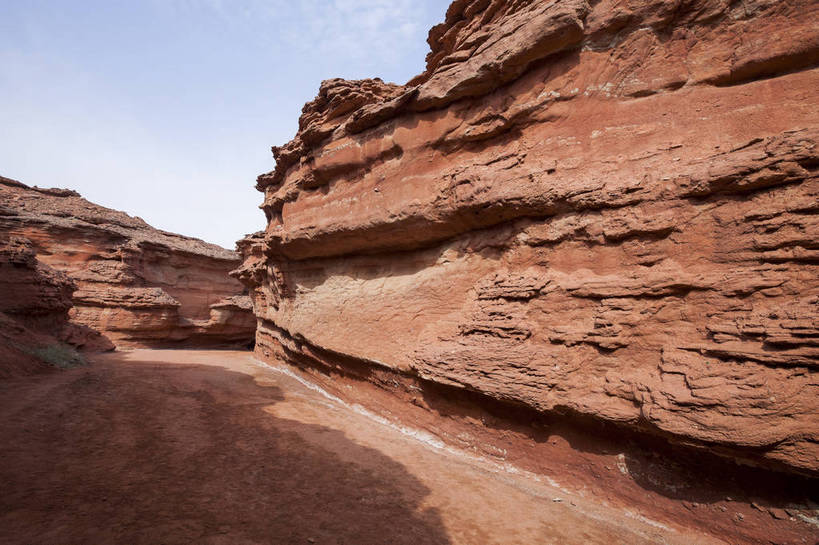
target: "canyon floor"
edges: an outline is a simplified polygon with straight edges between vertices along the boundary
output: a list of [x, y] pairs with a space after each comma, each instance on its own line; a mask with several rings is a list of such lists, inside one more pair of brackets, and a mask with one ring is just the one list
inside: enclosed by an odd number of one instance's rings
[[283, 370], [265, 366], [245, 352], [136, 350], [99, 356], [88, 365], [61, 372], [10, 380], [0, 384], [0, 455], [0, 542], [8, 544], [141, 543], [255, 544], [259, 543], [356, 544], [397, 543], [419, 544], [722, 543], [710, 537], [653, 522], [634, 513], [565, 491], [547, 476], [537, 477], [460, 453], [389, 424], [327, 395]]

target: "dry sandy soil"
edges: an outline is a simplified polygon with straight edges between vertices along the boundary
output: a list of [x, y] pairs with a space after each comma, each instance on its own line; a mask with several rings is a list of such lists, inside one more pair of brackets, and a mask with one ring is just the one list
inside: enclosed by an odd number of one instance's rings
[[666, 526], [562, 490], [547, 478], [519, 472], [445, 448], [419, 434], [397, 428], [311, 388], [285, 372], [257, 363], [248, 352], [139, 350], [101, 356], [87, 367], [0, 382], [0, 543], [9, 544], [268, 544], [574, 544], [723, 543], [688, 530]]

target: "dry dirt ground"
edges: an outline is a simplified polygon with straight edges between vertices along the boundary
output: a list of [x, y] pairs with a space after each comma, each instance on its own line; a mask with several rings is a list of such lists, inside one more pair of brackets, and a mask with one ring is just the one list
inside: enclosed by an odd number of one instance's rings
[[672, 528], [561, 490], [546, 479], [515, 471], [444, 448], [409, 430], [401, 430], [315, 390], [282, 371], [260, 364], [245, 352], [140, 350], [103, 355], [86, 367], [0, 382], [0, 544], [350, 544], [595, 544], [703, 544], [723, 542], [679, 528]]

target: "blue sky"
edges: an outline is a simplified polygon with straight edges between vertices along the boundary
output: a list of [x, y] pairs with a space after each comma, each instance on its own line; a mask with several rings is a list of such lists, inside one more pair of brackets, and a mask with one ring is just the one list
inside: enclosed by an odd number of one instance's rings
[[236, 238], [264, 227], [263, 213], [257, 208], [263, 196], [253, 189], [256, 175], [274, 168], [269, 146], [286, 143], [294, 134], [303, 103], [314, 98], [321, 80], [336, 77], [351, 79], [376, 77], [402, 84], [423, 69], [428, 28], [442, 20], [450, 0], [72, 0], [60, 1], [0, 0], [0, 174], [34, 186], [74, 188], [89, 200], [139, 216], [156, 227], [198, 237], [232, 248]]

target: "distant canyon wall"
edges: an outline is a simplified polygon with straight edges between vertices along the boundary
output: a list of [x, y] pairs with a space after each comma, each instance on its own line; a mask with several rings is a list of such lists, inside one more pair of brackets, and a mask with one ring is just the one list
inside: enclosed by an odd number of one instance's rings
[[377, 80], [325, 80], [315, 100], [305, 105], [294, 140], [273, 150], [277, 169], [257, 179], [269, 225], [239, 244], [246, 260], [234, 275], [250, 288], [258, 323], [256, 352], [265, 359], [387, 371], [465, 390], [546, 413], [596, 419], [709, 450], [746, 463], [814, 475], [819, 471], [819, 148], [819, 11], [812, 0], [601, 0], [523, 1], [455, 0], [442, 24], [431, 29], [426, 71], [402, 87]]
[[[73, 306], [69, 312], [70, 322], [100, 333], [104, 338], [76, 336], [70, 341], [79, 348], [122, 347], [246, 347], [253, 343], [255, 324], [246, 290], [227, 273], [239, 264], [239, 254], [199, 240], [158, 230], [138, 218], [91, 203], [70, 190], [32, 188], [10, 179], [0, 177], [0, 239], [24, 239], [39, 262], [65, 274], [76, 289], [69, 298]], [[2, 298], [11, 297], [11, 292], [3, 291]]]
[[72, 358], [77, 358], [76, 354], [65, 341], [81, 339], [85, 343], [108, 349], [100, 335], [69, 323], [68, 313], [72, 306], [71, 296], [76, 286], [66, 275], [38, 261], [28, 240], [12, 237], [7, 239], [0, 239], [0, 380], [29, 374], [47, 369], [50, 363], [59, 361], [49, 357], [51, 351], [56, 356], [63, 356], [63, 363], [68, 364]]

